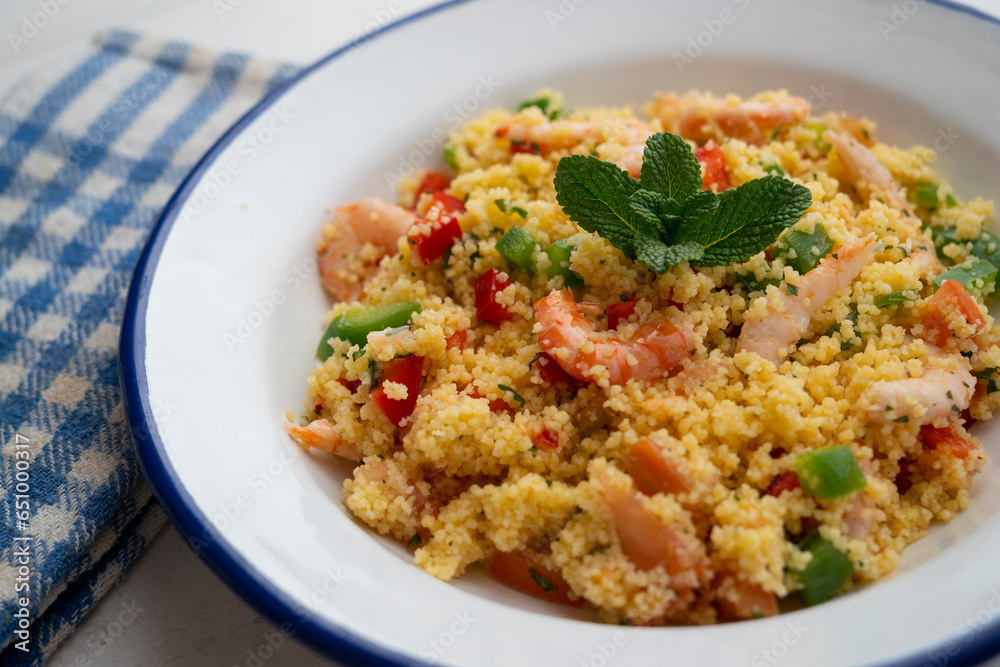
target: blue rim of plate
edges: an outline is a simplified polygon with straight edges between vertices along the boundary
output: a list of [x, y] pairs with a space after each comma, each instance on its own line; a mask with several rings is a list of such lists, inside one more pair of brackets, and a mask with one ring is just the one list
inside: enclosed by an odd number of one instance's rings
[[[343, 628], [313, 620], [309, 615], [295, 614], [301, 607], [265, 578], [213, 529], [211, 521], [197, 508], [166, 456], [149, 401], [145, 365], [146, 339], [145, 318], [152, 280], [168, 235], [186, 201], [215, 160], [247, 126], [271, 107], [279, 98], [313, 72], [359, 46], [403, 26], [474, 0], [448, 0], [386, 25], [325, 56], [264, 97], [225, 132], [192, 169], [165, 206], [137, 262], [127, 296], [119, 343], [119, 372], [125, 412], [140, 466], [150, 487], [187, 543], [232, 590], [279, 628], [296, 616], [291, 635], [328, 658], [357, 664], [391, 667], [418, 667], [433, 664], [390, 651]], [[1000, 653], [1000, 616], [976, 632], [976, 636], [958, 647], [960, 634], [934, 648], [886, 663], [895, 667], [940, 666], [957, 667], [975, 665]], [[952, 0], [924, 0], [940, 6], [1000, 26], [1000, 18]]]

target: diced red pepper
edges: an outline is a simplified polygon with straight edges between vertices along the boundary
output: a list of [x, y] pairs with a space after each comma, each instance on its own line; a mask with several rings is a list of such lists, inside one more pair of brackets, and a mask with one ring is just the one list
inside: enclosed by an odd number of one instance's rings
[[497, 398], [489, 401], [488, 405], [492, 413], [498, 414], [502, 412], [513, 413], [517, 412], [517, 408], [516, 408], [502, 398]]
[[427, 192], [434, 193], [442, 191], [449, 187], [451, 180], [448, 176], [441, 172], [435, 171], [427, 171], [417, 189], [417, 195]]
[[[349, 390], [352, 394], [356, 392], [361, 383], [360, 380], [349, 381], [345, 379], [341, 378], [339, 381], [340, 384]], [[316, 411], [319, 412], [319, 410]]]
[[912, 482], [910, 468], [914, 461], [908, 457], [903, 457], [898, 463], [900, 469], [894, 481], [899, 493], [904, 495], [912, 486]]
[[408, 391], [405, 399], [394, 399], [387, 396], [381, 385], [372, 392], [372, 399], [382, 410], [385, 415], [395, 426], [399, 427], [404, 419], [410, 416], [414, 410], [421, 385], [424, 362], [424, 358], [419, 356], [411, 356], [391, 360], [384, 366], [381, 382], [389, 381], [404, 385]]
[[543, 567], [522, 552], [507, 552], [495, 550], [489, 562], [487, 571], [494, 579], [515, 590], [546, 601], [578, 607], [583, 607], [585, 603], [582, 598], [573, 601], [569, 596], [570, 587], [560, 573]]
[[[488, 402], [488, 406], [491, 412], [498, 414], [502, 412], [512, 413], [517, 412], [517, 408], [508, 403], [503, 397], [489, 400]], [[486, 398], [473, 386], [468, 395], [474, 398]], [[460, 388], [459, 393], [465, 390], [469, 385], [465, 385], [464, 387]]]
[[558, 433], [549, 429], [543, 429], [533, 438], [533, 442], [540, 448], [554, 450], [559, 448], [560, 444]]
[[956, 310], [968, 322], [976, 326], [977, 331], [982, 330], [986, 323], [985, 319], [980, 312], [976, 303], [959, 281], [955, 280], [945, 280], [943, 284], [927, 302], [920, 319], [925, 331], [924, 337], [927, 342], [939, 347], [945, 345], [947, 341], [954, 333], [948, 325]]
[[631, 300], [623, 302], [618, 302], [610, 304], [606, 308], [608, 324], [608, 329], [611, 330], [617, 329], [620, 323], [627, 320], [634, 312], [638, 300]]
[[643, 493], [650, 496], [659, 493], [685, 493], [691, 490], [690, 485], [677, 468], [664, 459], [656, 445], [648, 438], [642, 438], [630, 448], [628, 458], [626, 462], [626, 470], [633, 479], [637, 488]]
[[459, 199], [451, 195], [439, 191], [434, 193], [431, 204], [429, 208], [437, 207], [445, 214], [453, 215], [457, 213], [464, 213], [466, 210], [465, 204]]
[[541, 150], [540, 146], [536, 144], [524, 142], [511, 142], [511, 146], [510, 150], [512, 154], [540, 154]]
[[954, 425], [939, 428], [926, 424], [920, 427], [921, 440], [926, 448], [934, 450], [943, 445], [948, 446], [953, 456], [960, 459], [965, 459], [972, 452], [978, 449], [977, 445], [959, 435]]
[[463, 330], [456, 331], [456, 332], [446, 339], [446, 349], [454, 349], [463, 350], [464, 348], [467, 337], [467, 330]]
[[494, 268], [490, 268], [476, 279], [475, 284], [476, 314], [479, 320], [495, 324], [512, 319], [512, 314], [508, 312], [507, 307], [496, 302], [496, 295], [512, 283], [506, 273], [498, 271]]
[[551, 356], [546, 353], [540, 353], [535, 363], [538, 370], [539, 376], [543, 381], [551, 384], [564, 383], [571, 384], [575, 386], [582, 386], [582, 383], [574, 378], [565, 371], [559, 365]]
[[422, 264], [427, 265], [443, 256], [462, 235], [461, 227], [455, 218], [447, 214], [440, 214], [437, 219], [419, 218], [410, 228], [408, 232], [408, 238], [414, 247], [414, 251]]
[[703, 181], [702, 189], [721, 192], [729, 188], [729, 180], [728, 167], [722, 149], [713, 141], [709, 141], [705, 146], [695, 151], [695, 157], [702, 163], [703, 169], [702, 177]]
[[764, 491], [762, 495], [768, 495], [778, 497], [784, 492], [793, 490], [800, 487], [800, 482], [797, 473], [792, 470], [775, 476]]

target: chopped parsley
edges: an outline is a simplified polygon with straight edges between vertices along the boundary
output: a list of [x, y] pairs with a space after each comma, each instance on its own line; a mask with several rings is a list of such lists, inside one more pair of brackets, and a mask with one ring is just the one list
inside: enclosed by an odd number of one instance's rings
[[502, 391], [509, 392], [518, 403], [523, 407], [526, 401], [512, 388], [508, 386], [502, 384], [498, 384], [498, 388]]
[[534, 568], [529, 568], [528, 572], [532, 579], [545, 591], [551, 591], [558, 590], [558, 587], [552, 584], [548, 578], [542, 575], [537, 574]]
[[518, 107], [518, 111], [532, 107], [536, 107], [550, 120], [555, 120], [563, 114], [563, 109], [555, 108], [550, 111], [549, 106], [552, 100], [547, 96], [540, 96], [538, 98], [522, 102]]

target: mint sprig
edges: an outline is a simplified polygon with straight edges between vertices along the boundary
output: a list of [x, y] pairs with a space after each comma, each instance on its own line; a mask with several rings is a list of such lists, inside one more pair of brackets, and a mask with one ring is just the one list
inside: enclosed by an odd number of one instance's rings
[[746, 260], [768, 247], [783, 230], [799, 220], [811, 203], [810, 190], [783, 177], [771, 175], [745, 183], [720, 195], [702, 189], [701, 165], [682, 137], [668, 133], [657, 133], [647, 138], [640, 180], [636, 180], [616, 165], [591, 156], [572, 155], [560, 160], [554, 180], [558, 201], [567, 215], [584, 230], [599, 233], [627, 256], [660, 273], [679, 263], [688, 262], [696, 266], [718, 266]]

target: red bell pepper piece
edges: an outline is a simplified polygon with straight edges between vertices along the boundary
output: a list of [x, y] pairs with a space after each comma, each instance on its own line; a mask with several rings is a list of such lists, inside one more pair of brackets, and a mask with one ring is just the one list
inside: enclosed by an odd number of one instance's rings
[[505, 306], [496, 302], [496, 295], [511, 284], [509, 277], [504, 273], [491, 268], [479, 276], [475, 282], [476, 315], [480, 320], [494, 324], [498, 324], [503, 321], [512, 319], [512, 315]]
[[428, 209], [436, 207], [446, 214], [451, 215], [465, 212], [466, 208], [464, 202], [453, 196], [440, 191], [433, 193], [432, 203]]
[[975, 325], [978, 330], [982, 330], [986, 323], [975, 301], [958, 280], [945, 280], [942, 285], [927, 302], [920, 319], [925, 331], [924, 337], [927, 342], [940, 347], [945, 345], [947, 340], [954, 334], [948, 323], [956, 310], [966, 321]]
[[454, 349], [463, 350], [467, 337], [467, 330], [463, 330], [456, 331], [456, 332], [446, 339], [446, 349]]
[[631, 300], [624, 302], [618, 302], [610, 304], [606, 308], [608, 324], [608, 330], [613, 330], [618, 328], [619, 324], [623, 321], [627, 321], [629, 317], [633, 314], [638, 300]]
[[417, 189], [417, 196], [425, 192], [436, 193], [444, 190], [449, 187], [451, 180], [448, 176], [441, 172], [435, 171], [427, 171]]
[[560, 444], [558, 433], [549, 429], [542, 429], [533, 439], [534, 444], [538, 447], [544, 449], [554, 450], [559, 448]]
[[800, 482], [796, 471], [787, 471], [774, 477], [762, 494], [778, 497], [784, 492], [793, 490], [800, 487]]
[[695, 151], [695, 156], [703, 165], [703, 184], [702, 189], [721, 192], [729, 188], [729, 180], [728, 167], [723, 153], [720, 147], [711, 140], [705, 146]]
[[385, 365], [382, 375], [382, 383], [389, 381], [404, 385], [408, 391], [405, 399], [395, 399], [388, 397], [381, 385], [372, 392], [372, 399], [382, 410], [385, 415], [395, 426], [399, 427], [404, 419], [410, 416], [414, 410], [421, 385], [424, 362], [424, 358], [419, 356], [411, 356], [391, 360]]
[[463, 234], [457, 219], [448, 214], [441, 213], [436, 219], [420, 218], [410, 228], [408, 232], [408, 239], [414, 247], [414, 251], [422, 264], [427, 265], [443, 256]]
[[544, 381], [551, 384], [564, 383], [582, 387], [584, 383], [577, 380], [560, 367], [558, 363], [549, 355], [543, 352], [539, 354], [536, 364], [540, 378]]
[[960, 459], [965, 459], [972, 452], [978, 448], [975, 444], [959, 435], [954, 425], [939, 428], [926, 424], [920, 427], [920, 437], [925, 447], [936, 450], [940, 446], [945, 445], [949, 447], [953, 456]]

